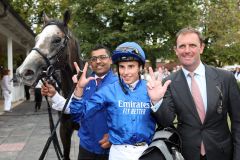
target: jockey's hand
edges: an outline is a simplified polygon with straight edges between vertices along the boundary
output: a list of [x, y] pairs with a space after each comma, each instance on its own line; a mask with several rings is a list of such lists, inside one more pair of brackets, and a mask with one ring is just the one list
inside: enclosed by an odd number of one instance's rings
[[99, 145], [100, 144], [102, 148], [106, 149], [111, 147], [111, 143], [108, 141], [109, 137], [109, 135], [108, 134], [104, 134], [103, 138], [99, 141]]
[[148, 94], [153, 104], [155, 104], [161, 100], [165, 94], [166, 91], [168, 86], [171, 82], [172, 81], [168, 80], [163, 84], [165, 85], [162, 85], [162, 74], [163, 76], [162, 70], [163, 69], [159, 68], [159, 73], [157, 77], [155, 77], [154, 73], [151, 67], [149, 67], [149, 70], [150, 78], [147, 84], [147, 86]]
[[[88, 64], [86, 61], [84, 68], [80, 77], [78, 81], [77, 75], [74, 75], [72, 78], [73, 82], [76, 83], [77, 83], [74, 93], [75, 96], [80, 97], [82, 96], [83, 92], [83, 88], [88, 84], [90, 80], [94, 80], [96, 78], [92, 77], [88, 77], [87, 79], [86, 74], [88, 66]], [[77, 63], [75, 62], [74, 61], [74, 65], [78, 75], [79, 75], [81, 71]]]
[[41, 90], [41, 94], [44, 96], [47, 96], [52, 97], [56, 94], [56, 90], [55, 87], [47, 82], [45, 82], [43, 86], [42, 84]]

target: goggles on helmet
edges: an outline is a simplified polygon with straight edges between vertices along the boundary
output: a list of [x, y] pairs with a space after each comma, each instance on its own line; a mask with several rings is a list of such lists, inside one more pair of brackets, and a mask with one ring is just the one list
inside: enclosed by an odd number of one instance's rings
[[143, 64], [144, 64], [144, 60], [142, 59], [144, 59], [140, 53], [138, 49], [131, 47], [118, 47], [114, 52], [115, 55], [117, 55], [119, 56], [115, 59], [116, 58], [112, 59], [116, 62], [125, 61], [139, 61]]
[[142, 57], [139, 51], [138, 50], [138, 49], [131, 47], [119, 47], [114, 51], [117, 55], [117, 53], [126, 53], [135, 54], [141, 57]]

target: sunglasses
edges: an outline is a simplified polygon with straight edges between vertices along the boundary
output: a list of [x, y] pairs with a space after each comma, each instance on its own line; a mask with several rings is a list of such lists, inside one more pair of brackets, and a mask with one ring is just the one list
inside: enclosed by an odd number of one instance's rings
[[97, 59], [100, 59], [98, 60], [103, 61], [109, 58], [109, 56], [107, 55], [100, 55], [98, 56], [94, 56], [90, 58], [90, 61], [93, 62], [97, 62]]

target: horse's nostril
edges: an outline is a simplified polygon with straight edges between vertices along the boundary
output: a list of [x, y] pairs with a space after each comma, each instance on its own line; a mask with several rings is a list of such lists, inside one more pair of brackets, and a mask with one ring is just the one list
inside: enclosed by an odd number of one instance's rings
[[24, 76], [29, 76], [34, 75], [34, 72], [31, 70], [26, 70], [24, 74]]
[[34, 76], [34, 72], [31, 70], [25, 70], [24, 75], [23, 73], [23, 77], [25, 77], [25, 79], [30, 79]]

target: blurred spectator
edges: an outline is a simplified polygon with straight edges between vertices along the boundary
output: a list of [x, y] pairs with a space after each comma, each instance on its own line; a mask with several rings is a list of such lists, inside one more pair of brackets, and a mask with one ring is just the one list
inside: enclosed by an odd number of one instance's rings
[[41, 88], [43, 84], [41, 80], [40, 79], [35, 87], [34, 91], [35, 99], [35, 111], [36, 113], [39, 109], [40, 111], [42, 100]]
[[177, 71], [177, 67], [173, 67], [172, 73], [173, 73]]
[[164, 68], [163, 73], [163, 78], [165, 78], [170, 75], [170, 73], [167, 68]]
[[30, 86], [24, 85], [25, 96], [26, 100], [30, 100], [30, 91], [29, 93]]
[[2, 72], [2, 76], [1, 87], [4, 99], [4, 111], [7, 112], [11, 112], [11, 108], [12, 94], [11, 80], [10, 75], [10, 70], [6, 69], [5, 68]]
[[143, 80], [144, 78], [147, 82], [148, 81], [150, 77], [148, 69], [145, 67], [144, 69]]
[[234, 72], [235, 77], [239, 83], [240, 81], [240, 67], [236, 67], [235, 74]]
[[178, 65], [176, 67], [177, 71], [181, 69], [183, 67]]

